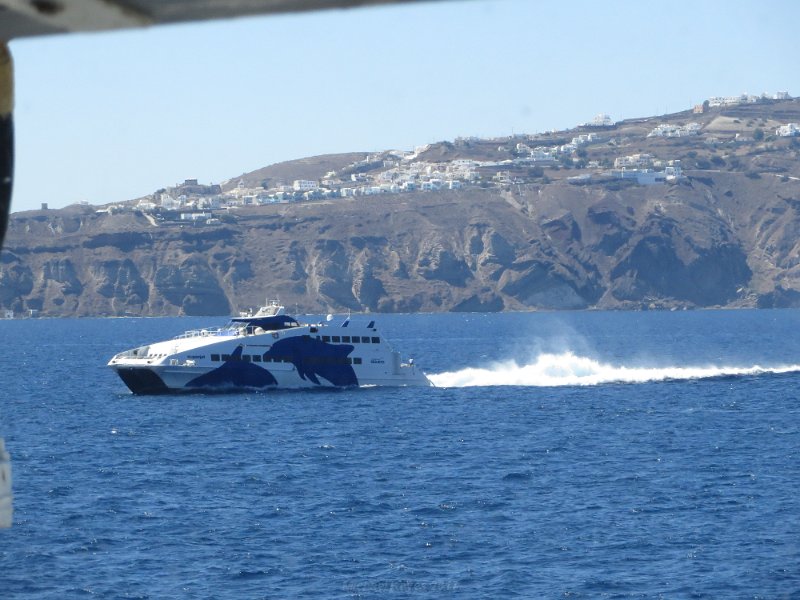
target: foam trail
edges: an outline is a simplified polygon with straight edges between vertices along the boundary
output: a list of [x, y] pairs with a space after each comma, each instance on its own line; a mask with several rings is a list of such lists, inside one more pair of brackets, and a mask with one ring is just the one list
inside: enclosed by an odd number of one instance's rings
[[489, 368], [468, 368], [457, 371], [428, 375], [432, 382], [438, 387], [503, 386], [529, 386], [542, 387], [565, 386], [588, 386], [609, 383], [640, 383], [668, 380], [681, 380], [728, 376], [741, 376], [771, 373], [784, 373], [800, 371], [800, 364], [765, 367], [756, 365], [747, 367], [721, 366], [626, 367], [602, 363], [587, 357], [577, 356], [570, 351], [559, 354], [541, 354], [531, 364], [519, 365], [513, 361], [492, 364]]

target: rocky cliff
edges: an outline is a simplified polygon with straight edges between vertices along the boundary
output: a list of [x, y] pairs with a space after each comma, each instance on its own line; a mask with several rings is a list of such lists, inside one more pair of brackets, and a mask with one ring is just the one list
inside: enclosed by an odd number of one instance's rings
[[[163, 219], [136, 209], [135, 203], [116, 210], [85, 206], [13, 214], [0, 260], [0, 307], [23, 314], [33, 309], [43, 316], [102, 315], [222, 315], [258, 305], [271, 296], [300, 311], [479, 311], [606, 308], [783, 307], [800, 305], [800, 139], [771, 135], [784, 122], [800, 122], [800, 101], [792, 100], [626, 121], [602, 130], [570, 157], [539, 167], [521, 166], [512, 158], [536, 145], [556, 148], [581, 131], [547, 133], [534, 136], [434, 144], [412, 157], [432, 171], [460, 161], [494, 161], [495, 169], [461, 190], [396, 193], [272, 204], [221, 211], [208, 223]], [[223, 187], [271, 185], [302, 178], [322, 179], [332, 172], [347, 178], [390, 166], [409, 157], [355, 153], [280, 163], [234, 179]], [[616, 157], [636, 154], [661, 161], [681, 160], [683, 179], [644, 186], [607, 174]], [[653, 130], [673, 130], [694, 128], [688, 137], [654, 137]]]
[[300, 311], [481, 311], [554, 309], [800, 305], [800, 181], [777, 177], [753, 179], [740, 173], [709, 173], [673, 184], [612, 189], [602, 185], [578, 186], [563, 182], [498, 189], [392, 195], [241, 209], [224, 224], [203, 226], [157, 223], [142, 213], [98, 214], [92, 206], [14, 214], [0, 262], [0, 306], [21, 313], [33, 308], [43, 315], [219, 315], [256, 305], [269, 295]]

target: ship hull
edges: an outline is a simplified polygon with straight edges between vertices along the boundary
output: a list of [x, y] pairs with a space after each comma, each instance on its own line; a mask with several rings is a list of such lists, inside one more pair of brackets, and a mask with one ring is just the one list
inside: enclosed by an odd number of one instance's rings
[[118, 354], [108, 364], [134, 394], [163, 394], [181, 392], [214, 392], [248, 390], [363, 387], [368, 386], [432, 386], [431, 381], [410, 361], [404, 363], [372, 325], [335, 328], [320, 324], [304, 325], [293, 322], [286, 329], [266, 330], [237, 322], [234, 329], [191, 331], [173, 340], [155, 343]]
[[262, 381], [233, 376], [229, 377], [197, 381], [200, 378], [213, 374], [213, 369], [192, 367], [167, 368], [134, 366], [121, 366], [113, 368], [133, 394], [152, 395], [180, 393], [225, 392], [277, 389], [334, 388], [384, 386], [428, 386], [432, 385], [425, 375], [419, 372], [395, 377], [387, 376], [362, 377], [351, 383], [336, 384], [318, 375], [316, 383], [310, 379], [303, 379], [295, 369], [283, 372], [269, 371], [275, 381], [271, 383], [266, 376]]

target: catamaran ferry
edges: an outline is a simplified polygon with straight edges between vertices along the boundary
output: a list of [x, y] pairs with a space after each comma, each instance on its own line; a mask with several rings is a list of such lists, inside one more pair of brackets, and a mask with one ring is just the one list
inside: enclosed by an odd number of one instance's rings
[[308, 324], [284, 314], [284, 307], [273, 300], [253, 314], [243, 314], [222, 327], [189, 331], [171, 340], [154, 343], [117, 354], [108, 362], [134, 394], [158, 394], [188, 391], [231, 391], [247, 389], [374, 386], [432, 386], [431, 382], [411, 359], [405, 363], [379, 333], [373, 320], [365, 326], [350, 321], [349, 316], [338, 328], [326, 323]]

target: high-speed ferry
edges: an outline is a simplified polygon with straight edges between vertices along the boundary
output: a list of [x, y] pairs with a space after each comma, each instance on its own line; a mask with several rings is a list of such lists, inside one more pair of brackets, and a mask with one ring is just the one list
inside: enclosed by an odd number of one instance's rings
[[159, 342], [125, 351], [114, 356], [108, 363], [134, 394], [153, 394], [194, 391], [230, 391], [248, 389], [374, 386], [432, 386], [431, 382], [411, 359], [405, 362], [380, 334], [372, 320], [366, 326], [351, 322], [349, 317], [338, 327], [329, 323], [305, 324], [284, 313], [284, 307], [272, 300], [255, 313], [243, 314], [222, 327], [189, 331], [171, 340]]

